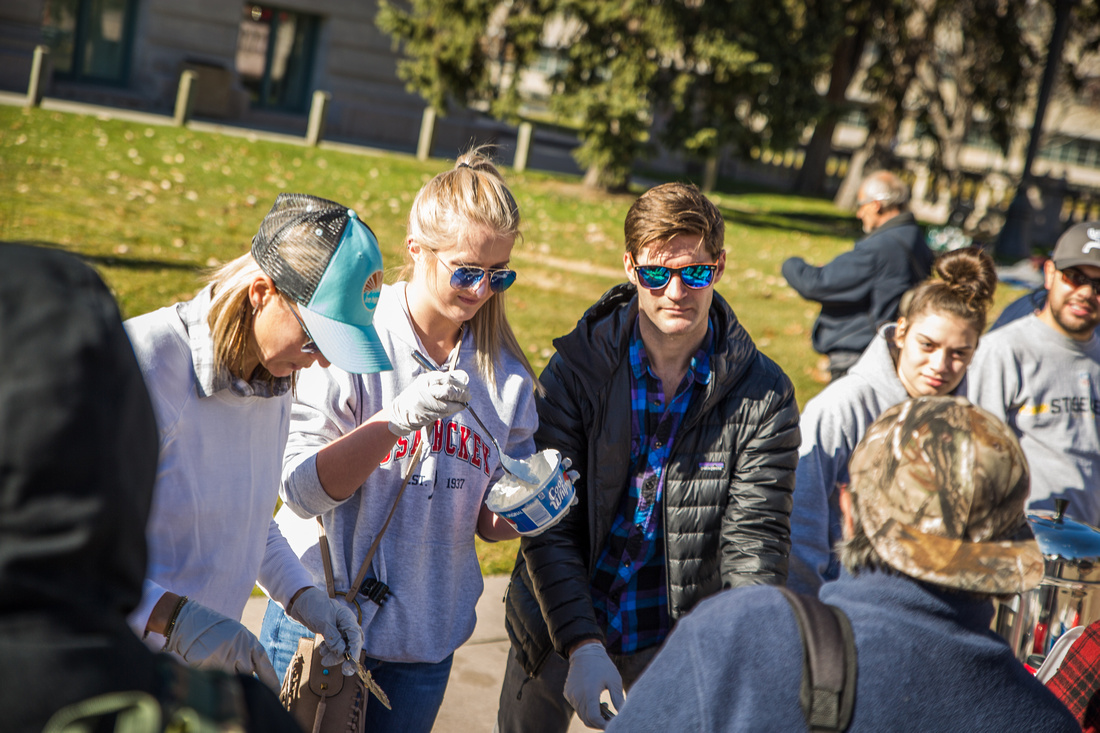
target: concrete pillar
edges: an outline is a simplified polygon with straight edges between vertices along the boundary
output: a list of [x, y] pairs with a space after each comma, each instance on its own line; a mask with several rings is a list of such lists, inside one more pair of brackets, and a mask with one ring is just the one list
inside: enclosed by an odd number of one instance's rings
[[328, 106], [331, 99], [331, 93], [317, 89], [313, 94], [311, 108], [307, 127], [306, 144], [312, 146], [317, 146], [323, 136]]
[[527, 166], [531, 141], [533, 133], [533, 126], [528, 122], [523, 122], [519, 124], [517, 132], [517, 142], [513, 167], [516, 172], [524, 172]]
[[434, 136], [434, 130], [436, 115], [434, 108], [430, 106], [424, 109], [421, 129], [417, 149], [417, 159], [421, 161], [426, 161], [430, 156], [432, 144]]
[[45, 68], [49, 53], [48, 47], [44, 45], [37, 45], [34, 50], [32, 64], [27, 93], [26, 103], [27, 107], [37, 107], [41, 104], [48, 75]]
[[181, 74], [175, 105], [174, 116], [174, 125], [179, 126], [185, 126], [189, 121], [192, 114], [195, 90], [195, 82], [199, 76], [194, 70], [184, 70]]

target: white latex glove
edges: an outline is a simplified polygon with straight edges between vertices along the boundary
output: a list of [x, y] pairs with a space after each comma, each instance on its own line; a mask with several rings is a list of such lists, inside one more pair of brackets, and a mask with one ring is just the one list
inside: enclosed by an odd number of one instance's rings
[[593, 642], [584, 644], [575, 649], [569, 657], [569, 667], [564, 688], [564, 695], [582, 720], [589, 728], [604, 729], [607, 724], [600, 711], [600, 697], [604, 689], [609, 691], [614, 710], [620, 710], [625, 700], [621, 676], [601, 643]]
[[464, 408], [470, 397], [468, 388], [469, 376], [464, 370], [453, 370], [448, 372], [434, 371], [421, 373], [411, 385], [398, 394], [388, 409], [389, 429], [394, 435], [403, 436], [432, 423], [438, 419], [452, 415]]
[[279, 680], [266, 652], [254, 635], [240, 623], [194, 601], [187, 600], [180, 609], [164, 649], [178, 654], [190, 665], [197, 668], [216, 668], [246, 674], [254, 674], [263, 682], [276, 691], [280, 688]]
[[[568, 514], [572, 507], [578, 503], [578, 499], [574, 490], [573, 497], [568, 506], [555, 518], [545, 525], [537, 529], [526, 532], [522, 532], [516, 531], [523, 536], [534, 536], [539, 535], [556, 525]], [[570, 469], [572, 464], [570, 458], [566, 457], [562, 459], [562, 468], [565, 476], [571, 483], [575, 483], [579, 476], [579, 472]], [[514, 527], [516, 526], [510, 520], [506, 520]]]
[[354, 659], [358, 660], [364, 643], [364, 635], [354, 612], [338, 599], [329, 598], [326, 593], [317, 588], [307, 588], [293, 602], [288, 610], [288, 615], [314, 632], [322, 635], [325, 639], [320, 648], [322, 664], [329, 667], [340, 665], [344, 676], [356, 675], [356, 665], [344, 656], [346, 651]]

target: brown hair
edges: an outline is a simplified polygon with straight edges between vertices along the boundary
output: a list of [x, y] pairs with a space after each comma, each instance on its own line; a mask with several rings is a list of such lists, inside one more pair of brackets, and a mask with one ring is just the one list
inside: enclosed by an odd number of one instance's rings
[[853, 527], [851, 535], [837, 543], [835, 549], [840, 564], [849, 572], [854, 575], [858, 575], [861, 570], [875, 570], [896, 575], [901, 573], [885, 562], [874, 548], [861, 523], [857, 495], [853, 492], [849, 492], [851, 518]]
[[650, 189], [644, 193], [633, 203], [625, 219], [624, 230], [627, 253], [636, 256], [648, 245], [663, 243], [682, 234], [699, 235], [709, 256], [716, 261], [724, 245], [724, 222], [718, 208], [692, 184], [676, 183], [666, 183]]
[[[521, 240], [519, 207], [499, 171], [481, 146], [461, 154], [452, 169], [436, 175], [420, 189], [411, 207], [408, 223], [408, 238], [414, 240], [423, 248], [436, 252], [454, 245], [472, 230], [483, 229], [502, 237], [514, 237]], [[496, 365], [502, 349], [513, 355], [538, 385], [537, 376], [520, 346], [506, 317], [504, 293], [494, 293], [469, 321], [476, 347], [478, 371], [495, 387], [496, 383]], [[411, 279], [416, 264], [406, 251], [406, 262], [400, 273], [402, 279]]]
[[985, 329], [987, 313], [992, 302], [997, 283], [997, 277], [993, 260], [978, 246], [947, 252], [934, 261], [932, 276], [909, 291], [903, 299], [902, 315], [910, 323], [926, 312], [945, 313], [959, 318], [974, 326], [979, 336]]

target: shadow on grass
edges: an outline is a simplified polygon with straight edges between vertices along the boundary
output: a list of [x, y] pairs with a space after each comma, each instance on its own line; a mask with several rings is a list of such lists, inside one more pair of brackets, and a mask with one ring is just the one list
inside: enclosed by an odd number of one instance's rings
[[0, 240], [0, 244], [10, 244], [37, 247], [41, 247], [65, 251], [90, 264], [136, 271], [149, 271], [165, 269], [189, 271], [198, 270], [204, 268], [202, 264], [167, 260], [140, 259], [124, 256], [102, 255], [92, 255], [70, 249], [57, 243], [39, 240]]
[[755, 213], [719, 206], [720, 212], [726, 221], [750, 228], [764, 228], [843, 238], [855, 238], [861, 235], [858, 222], [849, 215], [842, 214], [770, 211]]

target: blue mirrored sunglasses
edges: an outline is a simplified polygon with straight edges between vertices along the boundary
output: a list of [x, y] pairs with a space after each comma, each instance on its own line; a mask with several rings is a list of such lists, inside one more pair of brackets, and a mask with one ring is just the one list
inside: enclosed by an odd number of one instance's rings
[[492, 292], [497, 293], [505, 291], [515, 282], [517, 275], [516, 271], [504, 268], [493, 269], [470, 266], [462, 266], [452, 269], [432, 250], [427, 250], [433, 253], [439, 261], [452, 275], [450, 282], [451, 287], [457, 290], [476, 288], [488, 272], [489, 278], [489, 287]]
[[304, 323], [296, 311], [294, 306], [288, 304], [289, 309], [301, 328], [308, 340], [301, 346], [301, 352], [307, 354], [321, 354], [320, 350], [313, 339]]
[[639, 282], [645, 289], [654, 290], [666, 287], [674, 274], [678, 276], [683, 284], [690, 289], [702, 289], [712, 284], [717, 267], [716, 263], [696, 263], [678, 267], [672, 267], [652, 265], [638, 265], [631, 254], [630, 258]]

